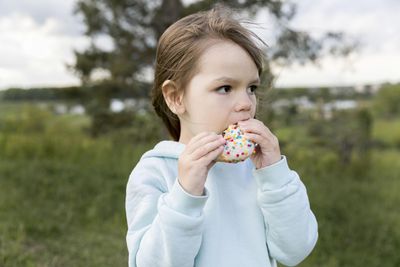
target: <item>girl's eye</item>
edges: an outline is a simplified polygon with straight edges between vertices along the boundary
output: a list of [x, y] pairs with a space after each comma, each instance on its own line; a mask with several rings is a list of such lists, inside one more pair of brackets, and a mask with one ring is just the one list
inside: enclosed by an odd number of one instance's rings
[[248, 88], [250, 93], [253, 94], [255, 93], [258, 88], [258, 86], [257, 85], [253, 85]]
[[225, 94], [231, 91], [231, 86], [227, 85], [219, 87], [216, 91], [219, 93]]

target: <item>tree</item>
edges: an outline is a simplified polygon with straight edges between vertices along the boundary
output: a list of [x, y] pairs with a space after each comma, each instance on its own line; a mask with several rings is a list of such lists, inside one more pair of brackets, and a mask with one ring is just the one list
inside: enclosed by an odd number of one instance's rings
[[371, 146], [371, 138], [372, 134], [373, 118], [369, 110], [364, 108], [353, 110], [333, 110], [332, 118], [327, 119], [320, 117], [310, 122], [308, 126], [308, 132], [315, 140], [316, 144], [324, 146], [336, 152], [339, 157], [342, 164], [347, 165], [351, 163], [353, 153], [355, 152], [359, 157], [363, 159], [366, 167], [369, 160], [369, 156], [368, 152]]
[[[201, 0], [186, 4], [181, 0], [78, 0], [76, 7], [76, 14], [81, 15], [86, 27], [85, 35], [91, 39], [91, 45], [84, 51], [75, 51], [76, 63], [71, 67], [81, 79], [83, 85], [92, 88], [106, 82], [110, 90], [101, 90], [105, 94], [100, 97], [100, 90], [95, 93], [93, 98], [99, 97], [103, 100], [96, 102], [102, 103], [102, 110], [107, 109], [111, 94], [123, 88], [130, 88], [136, 96], [148, 96], [148, 91], [144, 92], [139, 90], [147, 83], [144, 73], [151, 69], [154, 59], [157, 40], [168, 26], [183, 16], [202, 10], [210, 9], [217, 1]], [[340, 33], [327, 33], [318, 39], [312, 37], [309, 33], [297, 30], [290, 26], [290, 22], [296, 14], [296, 4], [283, 0], [227, 0], [219, 2], [254, 17], [260, 10], [267, 10], [276, 21], [277, 42], [274, 48], [268, 49], [270, 61], [284, 64], [314, 62], [327, 52], [343, 55], [348, 54], [354, 47], [354, 43], [344, 42], [345, 36]], [[100, 47], [98, 40], [105, 37], [112, 42], [112, 49], [105, 49]], [[93, 74], [99, 71], [105, 73], [100, 81], [95, 79]], [[272, 77], [269, 67], [265, 76]]]
[[397, 118], [400, 114], [400, 84], [392, 85], [394, 84], [386, 84], [379, 90], [374, 100], [374, 107], [376, 112], [380, 115], [387, 118]]

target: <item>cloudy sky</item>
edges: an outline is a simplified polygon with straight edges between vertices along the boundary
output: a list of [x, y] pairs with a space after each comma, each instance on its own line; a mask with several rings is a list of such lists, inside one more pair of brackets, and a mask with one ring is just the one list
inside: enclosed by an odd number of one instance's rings
[[[322, 59], [320, 67], [310, 65], [302, 66], [296, 66], [274, 69], [279, 76], [277, 82], [277, 86], [313, 86], [336, 85], [358, 85], [400, 81], [400, 0], [360, 0], [356, 1], [340, 0], [299, 0], [298, 5], [298, 15], [293, 21], [293, 25], [299, 29], [308, 31], [316, 35], [328, 30], [333, 31], [342, 31], [359, 40], [363, 48], [346, 59], [328, 58]], [[88, 44], [88, 40], [82, 35], [84, 28], [78, 17], [73, 15], [74, 0], [55, 1], [51, 0], [0, 0], [0, 90], [12, 87], [57, 86], [75, 85], [79, 84], [79, 80], [65, 66], [74, 62], [73, 49], [83, 50]], [[272, 43], [268, 34], [268, 27], [264, 27], [264, 32], [258, 32], [267, 42]], [[263, 26], [269, 22], [265, 17], [259, 16], [258, 20]]]

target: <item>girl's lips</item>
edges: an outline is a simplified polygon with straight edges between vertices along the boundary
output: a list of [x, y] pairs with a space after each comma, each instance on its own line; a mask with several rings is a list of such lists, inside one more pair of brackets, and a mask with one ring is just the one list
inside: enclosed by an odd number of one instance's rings
[[235, 124], [237, 124], [237, 123], [242, 121], [246, 121], [250, 119], [249, 117], [246, 118], [238, 120]]

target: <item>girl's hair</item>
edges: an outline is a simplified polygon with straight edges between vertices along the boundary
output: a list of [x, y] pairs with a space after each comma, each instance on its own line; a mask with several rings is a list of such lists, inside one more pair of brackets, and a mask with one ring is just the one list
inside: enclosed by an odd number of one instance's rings
[[242, 47], [250, 56], [253, 60], [258, 70], [260, 77], [263, 70], [263, 64], [264, 54], [262, 50], [255, 42], [257, 40], [265, 44], [256, 34], [242, 26], [239, 21], [234, 18], [231, 10], [222, 6], [217, 6], [210, 10], [199, 12], [185, 17], [172, 24], [161, 36], [157, 46], [154, 83], [151, 94], [152, 104], [157, 114], [163, 121], [166, 126], [169, 133], [175, 141], [179, 140], [181, 128], [179, 118], [168, 107], [162, 93], [162, 86], [165, 80], [171, 80], [176, 84], [178, 92], [182, 91], [196, 72], [197, 63], [203, 51], [207, 48], [211, 41], [229, 40], [235, 43]]

